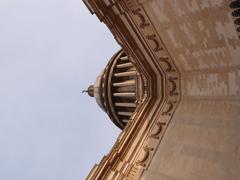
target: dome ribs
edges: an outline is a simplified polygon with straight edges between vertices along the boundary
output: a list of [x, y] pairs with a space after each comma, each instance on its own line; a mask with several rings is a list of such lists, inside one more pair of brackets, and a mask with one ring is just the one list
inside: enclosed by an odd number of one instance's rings
[[142, 83], [143, 85], [141, 74], [140, 76], [134, 64], [134, 60], [129, 58], [122, 49], [113, 56], [104, 70], [97, 80], [94, 86], [95, 92], [94, 96], [97, 101], [99, 106], [108, 114], [113, 123], [121, 129], [123, 129], [135, 111], [137, 106], [137, 102], [141, 99], [143, 90], [140, 88], [143, 88]]
[[131, 92], [121, 92], [119, 93], [114, 93], [113, 95], [117, 97], [129, 97], [127, 98], [135, 97], [136, 94]]
[[134, 85], [135, 85], [136, 81], [135, 83], [135, 80], [129, 80], [125, 81], [116, 83], [113, 83], [113, 86], [116, 87], [121, 87], [128, 86], [132, 85], [130, 86]]
[[130, 117], [132, 114], [132, 112], [120, 112], [122, 111], [116, 113], [119, 115]]
[[133, 67], [133, 64], [129, 62], [127, 63], [123, 63], [116, 66], [118, 68], [126, 68]]
[[136, 104], [134, 103], [115, 103], [115, 106], [118, 107], [132, 107], [136, 108]]
[[115, 72], [114, 77], [119, 77], [132, 76], [136, 75], [137, 72], [135, 70], [133, 71], [129, 71], [120, 73], [116, 73]]

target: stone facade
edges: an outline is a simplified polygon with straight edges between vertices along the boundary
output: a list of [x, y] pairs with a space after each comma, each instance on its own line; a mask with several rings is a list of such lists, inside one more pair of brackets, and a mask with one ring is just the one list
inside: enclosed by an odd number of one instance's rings
[[146, 96], [142, 98], [116, 142], [114, 146], [107, 156], [103, 158], [101, 162], [92, 169], [87, 179], [157, 179], [176, 180], [174, 179], [231, 180], [240, 179], [240, 93], [240, 19], [240, 2], [233, 0], [189, 0], [84, 0], [85, 3], [91, 12], [95, 14], [101, 21], [105, 23], [123, 49], [130, 58], [134, 60], [136, 68], [145, 78]]

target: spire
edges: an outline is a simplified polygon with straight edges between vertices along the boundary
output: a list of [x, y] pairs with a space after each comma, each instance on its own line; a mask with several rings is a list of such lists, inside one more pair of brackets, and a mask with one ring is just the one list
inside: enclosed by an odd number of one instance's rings
[[90, 85], [87, 90], [83, 90], [82, 93], [86, 93], [84, 92], [89, 93], [87, 94], [91, 97], [94, 97], [94, 86], [92, 85]]

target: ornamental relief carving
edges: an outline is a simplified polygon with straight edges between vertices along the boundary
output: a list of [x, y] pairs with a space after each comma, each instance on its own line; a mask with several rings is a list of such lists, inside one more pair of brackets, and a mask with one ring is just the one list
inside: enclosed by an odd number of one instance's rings
[[172, 88], [170, 88], [170, 90], [169, 95], [172, 96], [176, 96], [180, 93], [177, 92], [177, 85], [176, 81], [178, 80], [178, 77], [169, 77], [168, 79], [172, 86]]
[[173, 112], [174, 105], [176, 102], [169, 101], [167, 104], [168, 104], [167, 108], [166, 109], [162, 114], [163, 116], [168, 115], [166, 116], [171, 116], [172, 114], [172, 110]]
[[156, 139], [160, 139], [160, 135], [163, 129], [166, 124], [166, 123], [161, 122], [157, 122], [155, 126], [155, 131], [153, 131], [151, 135], [148, 137]]
[[157, 41], [157, 36], [154, 34], [150, 35], [147, 35], [146, 37], [147, 39], [152, 41], [155, 45], [154, 49], [152, 49], [156, 52], [163, 50], [162, 46], [161, 48], [160, 45], [160, 44], [158, 40]]
[[160, 57], [159, 60], [161, 62], [163, 62], [163, 64], [164, 64], [168, 67], [164, 70], [167, 72], [175, 72], [176, 71], [173, 67], [173, 66], [170, 62], [168, 57]]
[[[155, 59], [154, 60], [156, 63], [164, 73], [166, 79], [165, 83], [165, 87], [166, 95], [165, 97], [166, 101], [162, 106], [162, 110], [160, 111], [158, 117], [160, 118], [155, 118], [157, 122], [154, 123], [149, 131], [146, 139], [143, 144], [143, 149], [140, 151], [136, 161], [136, 165], [141, 167], [147, 169], [151, 161], [152, 157], [156, 150], [173, 115], [179, 101], [180, 95], [180, 89], [179, 74], [175, 65], [170, 55], [167, 50], [164, 46], [162, 42], [160, 37], [151, 23], [144, 11], [144, 8], [140, 5], [132, 7], [134, 6], [129, 7], [130, 11], [129, 11], [131, 15], [133, 20], [138, 27], [143, 37], [145, 37], [145, 42], [150, 48]], [[163, 118], [165, 122], [161, 122]]]
[[136, 164], [141, 166], [144, 167], [146, 166], [146, 162], [147, 162], [151, 154], [151, 153], [154, 149], [150, 147], [146, 146], [143, 148], [142, 155], [142, 156], [136, 163]]
[[139, 8], [137, 9], [132, 10], [132, 13], [137, 16], [139, 17], [140, 21], [139, 26], [140, 28], [144, 28], [148, 26], [150, 26], [149, 21], [148, 23], [145, 17], [141, 12], [141, 9]]
[[132, 8], [140, 4], [138, 2], [137, 0], [124, 0], [122, 1], [126, 4], [128, 8]]

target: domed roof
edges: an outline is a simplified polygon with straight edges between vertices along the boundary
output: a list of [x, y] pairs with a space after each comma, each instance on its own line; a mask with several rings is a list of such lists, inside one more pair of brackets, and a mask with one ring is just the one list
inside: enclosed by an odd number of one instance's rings
[[138, 100], [142, 98], [143, 94], [143, 89], [142, 76], [138, 72], [134, 64], [133, 60], [128, 57], [124, 51], [121, 50], [115, 54], [111, 59], [104, 70], [102, 72], [96, 79], [95, 84], [90, 86], [87, 91], [90, 97], [94, 96], [98, 105], [108, 114], [110, 118], [119, 128], [123, 129], [129, 120], [136, 108]]

